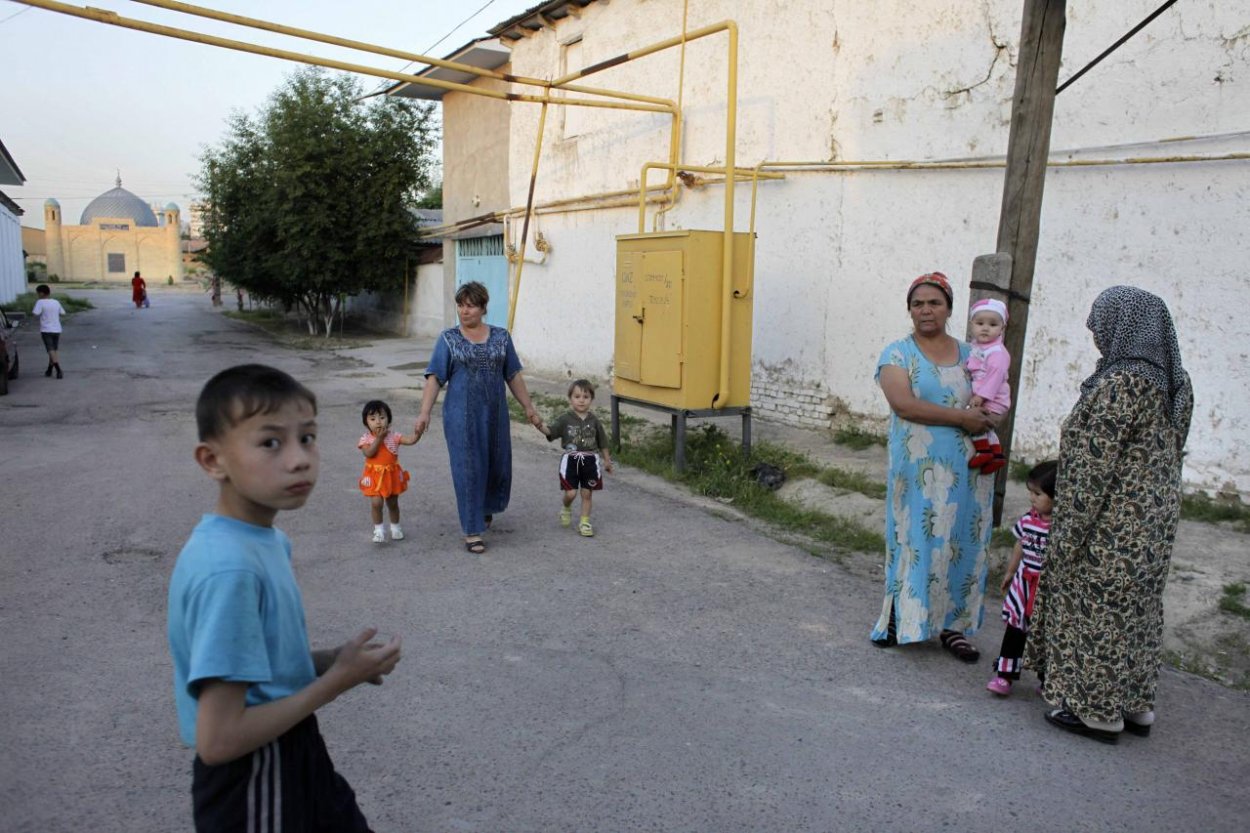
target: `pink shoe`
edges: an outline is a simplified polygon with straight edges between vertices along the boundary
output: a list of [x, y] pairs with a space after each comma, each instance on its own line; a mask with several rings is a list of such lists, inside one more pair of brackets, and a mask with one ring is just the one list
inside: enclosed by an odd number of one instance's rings
[[995, 676], [986, 684], [986, 689], [996, 695], [1004, 697], [1008, 696], [1011, 692], [1012, 688], [1012, 684], [1010, 680], [999, 676]]

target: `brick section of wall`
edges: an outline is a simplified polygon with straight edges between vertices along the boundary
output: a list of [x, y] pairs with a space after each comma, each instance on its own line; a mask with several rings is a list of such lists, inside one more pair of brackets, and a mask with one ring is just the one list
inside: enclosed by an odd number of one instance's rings
[[839, 409], [837, 399], [822, 385], [769, 375], [763, 378], [753, 378], [752, 383], [751, 403], [755, 415], [762, 419], [805, 428], [832, 428], [834, 413]]

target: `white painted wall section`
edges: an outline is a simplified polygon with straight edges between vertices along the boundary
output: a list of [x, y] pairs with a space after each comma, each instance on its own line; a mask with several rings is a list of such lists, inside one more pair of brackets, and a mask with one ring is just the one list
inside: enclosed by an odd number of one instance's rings
[[[1083, 322], [1091, 301], [1105, 287], [1128, 282], [1163, 296], [1173, 311], [1197, 401], [1185, 472], [1190, 486], [1250, 494], [1250, 324], [1240, 312], [1247, 291], [1245, 230], [1250, 228], [1250, 161], [1052, 168], [1048, 174], [1024, 368], [1017, 405], [1017, 456], [1032, 460], [1055, 454], [1060, 426], [1097, 357]], [[995, 247], [1003, 171], [991, 170], [795, 172], [759, 188], [752, 404], [764, 415], [801, 425], [881, 424], [888, 410], [872, 376], [881, 347], [909, 330], [903, 295], [911, 277], [935, 269], [948, 273], [958, 289], [952, 332], [963, 333], [971, 263]], [[1020, 26], [1020, 0], [745, 3], [691, 0], [690, 29], [733, 18], [740, 26], [737, 163], [749, 167], [763, 160], [931, 160], [1000, 157], [1006, 150]], [[1179, 3], [1057, 99], [1052, 142], [1056, 161], [1246, 153], [1250, 148], [1250, 22], [1243, 4]], [[609, 376], [613, 357], [614, 235], [638, 231], [635, 208], [540, 214], [534, 222], [554, 247], [545, 265], [526, 264], [518, 302], [515, 337], [527, 365], [540, 371]], [[642, 163], [667, 157], [669, 119], [660, 115], [596, 110], [565, 119], [550, 116], [535, 190], [538, 202], [637, 186]], [[592, 64], [681, 33], [680, 0], [611, 0], [512, 45], [513, 73], [554, 78], [575, 62]], [[690, 43], [685, 60], [683, 162], [707, 165], [723, 161], [726, 106], [725, 36]], [[1063, 80], [1156, 8], [1156, 0], [1069, 2]], [[612, 68], [581, 82], [677, 99], [680, 54], [677, 49]], [[539, 107], [514, 104], [510, 129], [509, 188], [512, 205], [526, 202]], [[723, 187], [712, 185], [684, 190], [661, 228], [721, 228]], [[747, 228], [750, 188], [738, 184], [736, 228]]]

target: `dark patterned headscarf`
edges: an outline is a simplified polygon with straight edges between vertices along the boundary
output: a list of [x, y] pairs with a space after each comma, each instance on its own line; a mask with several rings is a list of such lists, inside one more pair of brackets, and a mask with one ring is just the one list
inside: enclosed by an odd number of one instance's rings
[[1093, 303], [1086, 324], [1101, 355], [1094, 373], [1081, 384], [1081, 398], [1088, 397], [1111, 372], [1130, 370], [1146, 378], [1167, 396], [1169, 404], [1169, 420], [1174, 427], [1184, 430], [1185, 416], [1192, 404], [1192, 389], [1188, 374], [1184, 370], [1170, 312], [1162, 299], [1146, 291], [1131, 286], [1114, 286], [1103, 291]]
[[947, 301], [948, 310], [953, 306], [953, 292], [948, 279], [943, 273], [934, 271], [917, 277], [910, 285], [907, 295], [907, 301], [909, 308], [913, 293], [919, 286], [928, 285], [938, 288], [944, 295]]

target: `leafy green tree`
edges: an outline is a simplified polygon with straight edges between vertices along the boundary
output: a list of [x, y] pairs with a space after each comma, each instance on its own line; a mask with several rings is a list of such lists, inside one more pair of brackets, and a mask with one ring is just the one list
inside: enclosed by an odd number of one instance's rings
[[417, 202], [416, 207], [422, 209], [441, 209], [443, 205], [442, 183], [439, 182], [424, 192]]
[[296, 71], [255, 115], [232, 114], [223, 143], [203, 151], [198, 179], [209, 206], [204, 230], [209, 246], [203, 258], [216, 273], [257, 298], [275, 301], [299, 312], [311, 332], [330, 333], [343, 296], [401, 286], [406, 256], [416, 242], [416, 229], [409, 212], [429, 186], [436, 132], [431, 106], [390, 98], [361, 99], [361, 86], [349, 75], [332, 75], [316, 67]]

